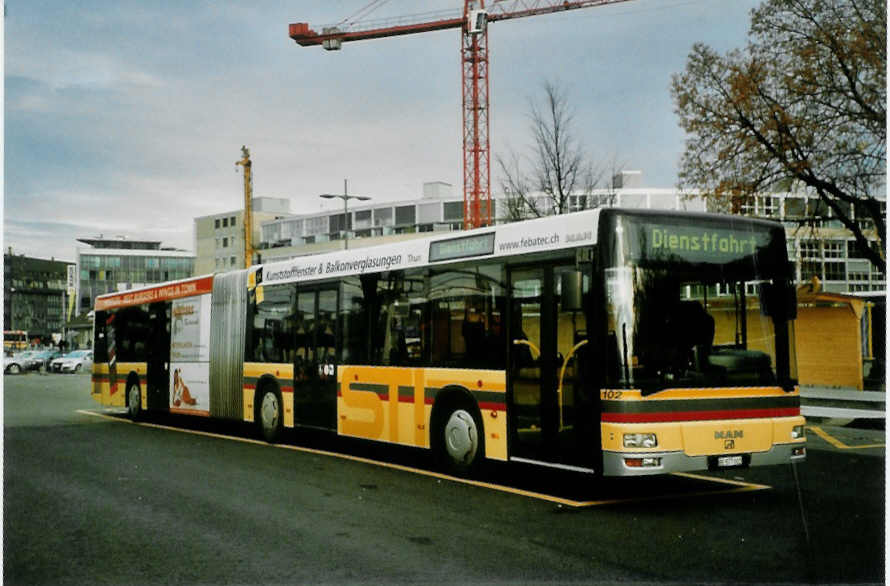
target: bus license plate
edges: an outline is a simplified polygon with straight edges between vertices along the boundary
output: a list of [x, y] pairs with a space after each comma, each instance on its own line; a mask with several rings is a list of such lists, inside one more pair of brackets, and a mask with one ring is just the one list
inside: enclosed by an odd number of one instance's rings
[[717, 458], [717, 463], [718, 467], [735, 467], [743, 465], [743, 455], [734, 455], [732, 456], [721, 456]]

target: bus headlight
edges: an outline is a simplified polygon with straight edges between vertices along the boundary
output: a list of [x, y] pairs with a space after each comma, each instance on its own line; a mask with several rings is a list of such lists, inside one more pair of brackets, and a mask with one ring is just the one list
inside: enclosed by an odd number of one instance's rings
[[805, 436], [804, 425], [797, 425], [792, 428], [791, 435], [791, 439], [799, 439]]
[[652, 433], [631, 433], [629, 434], [624, 434], [623, 439], [623, 446], [626, 448], [652, 448], [658, 446], [656, 434]]

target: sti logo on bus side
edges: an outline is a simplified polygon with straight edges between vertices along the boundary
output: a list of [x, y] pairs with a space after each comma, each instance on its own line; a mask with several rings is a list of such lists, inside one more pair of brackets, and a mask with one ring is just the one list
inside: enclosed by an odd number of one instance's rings
[[721, 430], [719, 431], [715, 431], [714, 435], [714, 439], [720, 440], [721, 439], [732, 439], [743, 438], [743, 430]]

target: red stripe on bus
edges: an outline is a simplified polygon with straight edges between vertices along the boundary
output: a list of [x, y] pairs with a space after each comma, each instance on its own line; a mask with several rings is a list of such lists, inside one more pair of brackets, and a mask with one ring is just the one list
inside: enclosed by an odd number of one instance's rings
[[669, 412], [643, 413], [602, 413], [602, 422], [625, 423], [646, 423], [683, 421], [766, 418], [795, 416], [800, 415], [800, 408], [771, 409], [729, 410], [707, 411]]
[[169, 410], [172, 413], [195, 416], [210, 417], [210, 412], [203, 410], [186, 409], [180, 408], [170, 407]]
[[[295, 389], [291, 386], [279, 386], [281, 393], [293, 393]], [[244, 390], [256, 390], [256, 386], [257, 385], [253, 384], [246, 383], [242, 385]]]
[[506, 404], [504, 403], [485, 402], [481, 402], [477, 404], [481, 410], [506, 411]]
[[[416, 398], [412, 395], [399, 395], [399, 403], [414, 403]], [[378, 394], [377, 396], [383, 401], [389, 401], [389, 394]], [[425, 397], [424, 402], [425, 405], [432, 405], [434, 402], [433, 398]], [[341, 390], [338, 389], [337, 394], [337, 398], [342, 398], [343, 394]], [[505, 408], [502, 404], [500, 410], [505, 410]]]

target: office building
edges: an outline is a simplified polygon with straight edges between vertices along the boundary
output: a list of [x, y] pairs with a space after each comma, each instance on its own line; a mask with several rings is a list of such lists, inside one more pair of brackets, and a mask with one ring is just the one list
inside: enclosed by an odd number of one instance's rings
[[195, 255], [188, 251], [163, 247], [160, 241], [132, 240], [123, 237], [107, 238], [101, 235], [94, 238], [80, 238], [76, 240], [84, 246], [77, 246], [78, 283], [77, 314], [88, 311], [93, 307], [96, 296], [122, 290], [141, 287], [147, 284], [182, 279], [194, 275]]
[[67, 279], [68, 267], [74, 264], [68, 262], [27, 257], [22, 255], [14, 255], [11, 249], [4, 256], [4, 330], [20, 330], [28, 332], [29, 341], [41, 343], [53, 343], [59, 340], [63, 331], [68, 302], [67, 291]]

